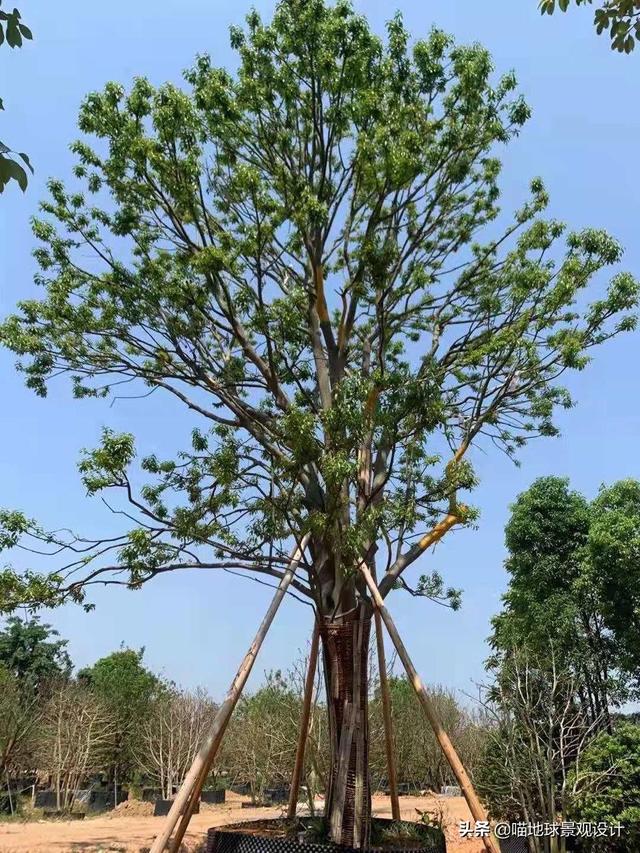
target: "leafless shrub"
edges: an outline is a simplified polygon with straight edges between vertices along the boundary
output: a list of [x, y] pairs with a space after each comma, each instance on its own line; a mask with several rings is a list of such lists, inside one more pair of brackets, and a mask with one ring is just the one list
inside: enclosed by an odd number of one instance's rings
[[43, 712], [43, 723], [40, 735], [38, 752], [39, 766], [52, 776], [58, 810], [70, 810], [80, 790], [90, 774], [102, 769], [106, 752], [112, 740], [115, 728], [113, 720], [104, 705], [85, 688], [75, 682], [61, 681], [51, 686]]
[[138, 759], [141, 769], [156, 780], [166, 799], [171, 799], [175, 788], [181, 784], [203, 742], [216, 710], [216, 705], [207, 693], [200, 688], [192, 692], [172, 688], [165, 691], [152, 705], [149, 716], [142, 726], [142, 747]]

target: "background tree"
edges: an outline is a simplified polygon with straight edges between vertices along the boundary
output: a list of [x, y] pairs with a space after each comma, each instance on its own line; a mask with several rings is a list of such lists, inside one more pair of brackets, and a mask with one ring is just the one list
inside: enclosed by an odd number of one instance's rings
[[602, 488], [593, 502], [570, 490], [568, 480], [547, 476], [536, 481], [515, 502], [505, 531], [508, 556], [505, 565], [510, 577], [502, 612], [492, 620], [493, 632], [490, 641], [495, 653], [488, 664], [497, 669], [514, 648], [527, 647], [540, 663], [551, 644], [556, 658], [574, 672], [580, 700], [588, 718], [604, 722], [611, 729], [611, 711], [636, 693], [640, 668], [640, 603], [636, 591], [640, 585], [638, 555], [640, 551], [640, 484], [632, 479]]
[[5, 627], [0, 633], [0, 772], [3, 781], [9, 773], [18, 775], [26, 769], [34, 769], [33, 759], [36, 736], [41, 723], [43, 708], [51, 679], [66, 679], [71, 673], [71, 662], [66, 650], [67, 641], [58, 639], [58, 633], [49, 625], [40, 623], [37, 617], [25, 621], [14, 617], [8, 619]]
[[[607, 31], [610, 35], [612, 49], [622, 52], [629, 53], [633, 51], [636, 41], [640, 39], [640, 3], [636, 0], [607, 0], [594, 11], [594, 22], [598, 35]], [[553, 14], [558, 7], [563, 12], [568, 9], [571, 4], [572, 0], [540, 0], [539, 6], [543, 14]], [[577, 6], [593, 4], [593, 0], [573, 0]]]
[[[379, 39], [346, 2], [282, 0], [268, 24], [253, 11], [231, 39], [241, 61], [234, 76], [201, 57], [186, 75], [189, 91], [137, 79], [129, 92], [114, 82], [88, 97], [81, 111], [80, 130], [99, 139], [99, 153], [85, 140], [76, 143], [78, 190], [54, 180], [35, 229], [44, 298], [26, 302], [0, 329], [0, 339], [21, 356], [28, 386], [43, 395], [51, 378], [69, 373], [76, 397], [107, 395], [124, 384], [179, 399], [195, 416], [191, 447], [174, 459], [143, 458], [144, 484], [132, 480], [134, 437], [105, 431], [101, 447], [84, 455], [80, 470], [90, 495], [112, 489], [128, 502], [134, 527], [106, 543], [62, 538], [13, 511], [1, 516], [4, 544], [40, 541], [70, 554], [69, 562], [47, 575], [32, 564], [0, 572], [3, 607], [85, 600], [93, 583], [139, 587], [162, 571], [235, 568], [280, 578], [292, 541], [312, 536], [293, 592], [312, 599], [322, 624], [332, 757], [327, 810], [333, 841], [360, 846], [367, 842], [369, 810], [366, 666], [371, 606], [357, 569], [362, 562], [380, 563], [380, 591], [385, 596], [402, 582], [405, 571], [450, 530], [475, 520], [461, 493], [476, 484], [468, 449], [484, 440], [512, 455], [532, 436], [554, 434], [553, 409], [572, 402], [557, 380], [566, 370], [584, 368], [592, 348], [633, 325], [638, 285], [629, 274], [615, 274], [606, 292], [589, 304], [582, 294], [595, 274], [620, 261], [621, 247], [604, 232], [591, 229], [565, 234], [563, 224], [541, 218], [548, 199], [541, 180], [532, 181], [530, 198], [509, 222], [498, 228], [498, 147], [517, 134], [530, 113], [511, 74], [493, 82], [490, 56], [480, 46], [460, 47], [439, 30], [412, 45], [399, 16], [389, 22], [386, 39]], [[343, 730], [354, 732], [341, 768], [337, 749]]]
[[614, 642], [605, 626], [602, 597], [587, 555], [589, 534], [593, 513], [587, 500], [569, 488], [568, 481], [557, 477], [546, 477], [535, 481], [529, 489], [518, 497], [505, 530], [508, 555], [505, 565], [510, 578], [502, 612], [492, 620], [493, 630], [490, 642], [495, 654], [489, 663], [497, 668], [512, 649], [525, 647], [535, 654], [538, 664], [553, 649], [556, 659], [575, 674], [585, 712], [591, 719], [609, 723], [609, 708], [626, 698], [625, 680], [617, 672], [619, 663]]
[[590, 839], [585, 842], [587, 850], [599, 853], [626, 853], [637, 848], [640, 843], [640, 727], [624, 722], [617, 725], [612, 733], [603, 732], [588, 745], [574, 773], [574, 786], [577, 792], [569, 813], [571, 818], [579, 821], [597, 823], [604, 822], [615, 828], [622, 823], [620, 834], [609, 838]]
[[204, 690], [186, 691], [171, 686], [164, 689], [150, 705], [142, 727], [142, 735], [137, 760], [145, 773], [157, 782], [165, 799], [170, 799], [182, 782], [202, 744], [216, 710], [216, 705]]
[[[321, 668], [317, 666], [315, 686], [311, 704], [309, 722], [309, 734], [305, 749], [303, 772], [301, 782], [311, 814], [315, 814], [314, 804], [318, 793], [326, 793], [331, 758], [328, 748], [327, 713], [326, 702], [323, 691], [323, 681]], [[279, 676], [288, 694], [292, 694], [296, 701], [289, 700], [283, 703], [283, 710], [289, 719], [283, 726], [288, 732], [292, 732], [290, 720], [292, 713], [295, 717], [295, 734], [296, 742], [293, 747], [294, 754], [297, 744], [307, 671], [309, 664], [309, 655], [311, 650], [309, 645], [305, 652], [301, 652], [289, 670]], [[370, 674], [375, 665], [371, 654], [369, 668]]]
[[57, 810], [70, 811], [89, 774], [100, 771], [104, 767], [113, 733], [113, 721], [107, 708], [86, 687], [73, 681], [59, 681], [52, 688], [44, 710], [39, 739], [38, 767], [52, 777]]
[[108, 749], [109, 776], [115, 785], [115, 795], [117, 799], [119, 783], [131, 781], [135, 765], [135, 757], [140, 748], [144, 724], [150, 705], [160, 689], [160, 681], [142, 665], [144, 650], [122, 649], [98, 660], [92, 667], [79, 671], [78, 677], [104, 705], [109, 711], [112, 722], [113, 740]]
[[38, 616], [25, 620], [15, 617], [9, 617], [5, 627], [0, 633], [0, 663], [21, 682], [37, 689], [54, 678], [66, 678], [71, 674], [72, 664], [66, 649], [67, 641], [58, 638], [60, 634], [49, 625], [41, 623]]
[[594, 501], [588, 541], [588, 557], [592, 577], [597, 589], [605, 625], [615, 641], [620, 665], [633, 679], [637, 687], [640, 684], [640, 482], [629, 479], [618, 482], [607, 488], [603, 487]]
[[[426, 789], [439, 793], [442, 786], [457, 784], [454, 776], [431, 729], [424, 725], [424, 714], [411, 683], [404, 677], [392, 676], [389, 680], [391, 697], [395, 755], [399, 782], [408, 785], [415, 791]], [[477, 765], [477, 754], [482, 748], [482, 732], [467, 709], [461, 706], [454, 693], [441, 685], [431, 685], [429, 689], [430, 696], [439, 718], [452, 741], [466, 768], [472, 775]], [[371, 721], [372, 731], [378, 734], [372, 738], [371, 770], [374, 783], [387, 776], [383, 737], [381, 701], [378, 688], [373, 693], [371, 705]]]
[[[28, 156], [24, 153], [15, 154], [6, 144], [0, 141], [0, 193], [2, 193], [5, 187], [12, 179], [16, 181], [23, 191], [27, 188], [27, 174], [21, 163], [17, 160], [16, 156], [33, 172]], [[15, 8], [10, 12], [3, 11], [0, 7], [0, 46], [5, 44], [12, 48], [21, 47], [24, 39], [31, 40], [32, 36], [31, 30], [22, 22], [19, 10]], [[0, 110], [4, 110], [2, 98], [0, 98]]]
[[568, 480], [548, 476], [535, 481], [515, 502], [506, 530], [508, 586], [503, 610], [494, 620], [491, 641], [494, 653], [487, 664], [495, 679], [488, 696], [494, 723], [478, 778], [496, 816], [514, 820], [551, 820], [554, 813], [589, 821], [627, 824], [622, 837], [594, 840], [588, 850], [632, 850], [635, 828], [633, 758], [623, 768], [616, 763], [624, 748], [633, 748], [635, 734], [616, 710], [626, 699], [636, 697], [640, 662], [638, 638], [638, 546], [640, 483], [627, 479], [603, 488], [592, 502], [569, 488]]
[[252, 798], [258, 802], [265, 802], [265, 789], [277, 787], [284, 788], [288, 787], [293, 770], [301, 709], [301, 699], [288, 680], [279, 672], [266, 673], [266, 683], [252, 695], [241, 698], [234, 719], [231, 724], [226, 756], [236, 780], [250, 783]]
[[23, 690], [19, 680], [2, 665], [0, 665], [0, 778], [3, 785], [8, 778], [18, 775], [28, 767], [33, 767], [32, 759], [34, 734], [39, 724], [41, 709], [37, 692]]
[[[503, 663], [494, 683], [485, 695], [483, 705], [493, 725], [486, 736], [484, 753], [478, 763], [475, 778], [490, 807], [493, 818], [532, 825], [537, 823], [554, 824], [569, 813], [580, 785], [574, 772], [598, 728], [598, 721], [588, 719], [576, 698], [578, 692], [574, 673], [563, 668], [561, 657], [556, 659], [552, 647], [539, 664], [526, 648], [517, 650]], [[531, 837], [529, 841], [533, 853], [565, 853], [567, 839], [562, 837]]]

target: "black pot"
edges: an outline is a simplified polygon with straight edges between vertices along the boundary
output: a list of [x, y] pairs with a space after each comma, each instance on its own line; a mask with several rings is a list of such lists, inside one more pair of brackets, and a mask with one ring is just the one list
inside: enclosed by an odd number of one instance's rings
[[[129, 791], [122, 788], [118, 786], [117, 791], [117, 805], [127, 800], [129, 796]], [[116, 788], [112, 786], [106, 790], [108, 790], [108, 800], [109, 798], [115, 807], [116, 804]]]
[[[159, 799], [155, 801], [154, 816], [166, 816], [169, 812], [173, 804], [174, 800], [165, 800]], [[192, 814], [199, 814], [200, 801], [198, 801], [193, 810]]]
[[500, 840], [499, 844], [501, 853], [529, 853], [529, 846], [526, 838], [518, 838], [514, 837], [514, 838]]
[[142, 789], [142, 801], [147, 802], [154, 802], [157, 800], [162, 798], [162, 792], [160, 789], [147, 787]]
[[56, 804], [56, 791], [45, 790], [43, 791], [37, 791], [35, 795], [35, 800], [34, 805], [38, 808], [55, 808]]
[[[530, 853], [530, 849], [527, 838], [522, 837], [514, 837], [500, 840], [499, 843], [501, 853]], [[580, 849], [578, 840], [571, 837], [565, 838], [567, 851], [576, 851]]]
[[69, 812], [54, 810], [45, 810], [43, 814], [45, 818], [63, 818], [66, 820], [82, 820], [86, 817], [84, 812]]
[[206, 790], [201, 793], [201, 802], [209, 804], [221, 804], [225, 802], [226, 794], [225, 789], [217, 789], [215, 790]]
[[102, 790], [98, 790], [96, 791], [92, 791], [89, 802], [89, 810], [93, 812], [100, 812], [110, 810], [114, 808], [114, 796], [113, 792]]
[[264, 791], [264, 797], [267, 802], [271, 804], [280, 804], [287, 803], [289, 799], [289, 789], [284, 787], [278, 787], [276, 788], [266, 788]]
[[0, 795], [0, 813], [12, 814], [12, 811], [17, 811], [17, 799], [15, 795], [10, 796], [2, 794], [4, 795]]
[[[338, 847], [330, 843], [299, 840], [297, 836], [286, 838], [263, 835], [252, 834], [251, 829], [258, 829], [264, 826], [264, 821], [253, 821], [242, 824], [208, 830], [206, 853], [334, 853], [338, 850], [343, 853], [353, 849], [345, 846]], [[412, 830], [417, 830], [425, 841], [418, 846], [410, 846], [406, 850], [400, 847], [394, 847], [392, 853], [446, 853], [446, 840], [442, 830], [422, 824], [410, 823]], [[380, 829], [397, 822], [387, 819], [373, 818], [373, 824]], [[382, 848], [370, 847], [358, 851], [358, 853], [378, 853]], [[284, 821], [277, 819], [271, 822], [274, 826]], [[300, 824], [305, 825], [305, 819], [301, 819]], [[314, 824], [309, 820], [309, 826]]]

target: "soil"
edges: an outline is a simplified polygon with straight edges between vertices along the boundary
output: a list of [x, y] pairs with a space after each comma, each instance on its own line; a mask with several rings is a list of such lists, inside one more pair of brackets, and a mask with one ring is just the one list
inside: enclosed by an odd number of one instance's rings
[[126, 800], [119, 804], [114, 810], [109, 812], [104, 816], [110, 818], [153, 816], [154, 810], [154, 802], [150, 802], [133, 799], [131, 800]]
[[[127, 800], [112, 812], [96, 817], [89, 816], [83, 821], [54, 821], [8, 822], [0, 823], [0, 853], [147, 853], [164, 818], [149, 816], [147, 809], [151, 804]], [[402, 819], [418, 820], [418, 811], [442, 816], [447, 836], [447, 853], [485, 853], [481, 839], [460, 839], [458, 829], [459, 821], [472, 819], [463, 798], [428, 795], [420, 797], [404, 796], [400, 798]], [[287, 807], [277, 806], [267, 808], [242, 808], [242, 803], [249, 799], [228, 791], [226, 803], [218, 805], [201, 804], [200, 814], [193, 816], [183, 847], [184, 853], [199, 853], [203, 851], [207, 830], [211, 827], [231, 824], [246, 820], [255, 820], [282, 816]], [[373, 799], [373, 811], [376, 816], [391, 817], [390, 797], [377, 795]]]

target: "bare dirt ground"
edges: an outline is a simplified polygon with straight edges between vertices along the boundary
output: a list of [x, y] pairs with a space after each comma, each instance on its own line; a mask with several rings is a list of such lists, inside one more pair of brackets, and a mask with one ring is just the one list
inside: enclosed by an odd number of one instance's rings
[[[164, 818], [136, 814], [136, 806], [103, 816], [68, 822], [36, 821], [21, 823], [0, 823], [0, 853], [146, 853]], [[479, 839], [461, 840], [459, 836], [459, 820], [470, 820], [470, 814], [463, 798], [446, 798], [434, 796], [400, 798], [402, 818], [413, 820], [418, 818], [416, 809], [434, 814], [442, 814], [446, 828], [448, 853], [482, 853], [484, 847]], [[202, 806], [201, 813], [193, 817], [185, 841], [184, 850], [193, 853], [204, 849], [204, 842], [208, 828], [244, 820], [253, 820], [282, 814], [282, 808], [241, 808], [241, 802], [244, 798], [228, 793], [228, 803], [218, 806]], [[391, 816], [389, 797], [376, 795], [373, 800], [374, 814], [381, 816]]]

